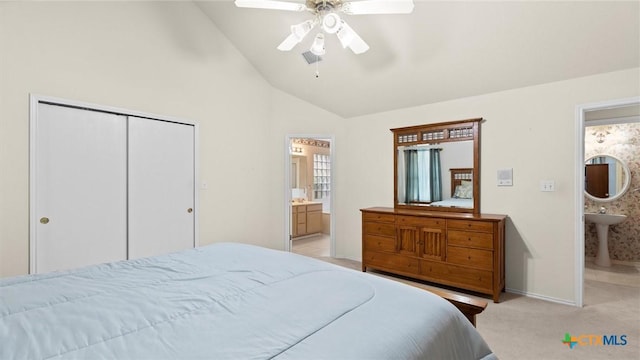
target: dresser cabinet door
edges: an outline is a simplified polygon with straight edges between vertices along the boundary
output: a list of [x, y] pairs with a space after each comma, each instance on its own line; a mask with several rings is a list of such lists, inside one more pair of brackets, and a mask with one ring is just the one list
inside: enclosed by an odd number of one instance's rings
[[417, 253], [419, 237], [418, 229], [416, 227], [398, 226], [397, 231], [397, 252], [401, 254], [412, 255], [416, 255]]
[[446, 256], [446, 252], [445, 231], [442, 229], [437, 229], [424, 227], [420, 229], [420, 236], [418, 254], [421, 258], [426, 259], [445, 261]]
[[397, 216], [398, 246], [398, 253], [416, 256], [426, 259], [437, 260], [444, 260], [446, 255], [446, 235], [445, 237], [446, 222], [444, 219], [407, 216]]

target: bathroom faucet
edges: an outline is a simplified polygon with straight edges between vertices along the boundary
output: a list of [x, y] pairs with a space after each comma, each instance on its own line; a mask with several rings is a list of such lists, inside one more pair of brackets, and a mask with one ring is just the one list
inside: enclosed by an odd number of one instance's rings
[[598, 212], [600, 213], [598, 214], [605, 214], [606, 212], [606, 211], [605, 207], [600, 207]]

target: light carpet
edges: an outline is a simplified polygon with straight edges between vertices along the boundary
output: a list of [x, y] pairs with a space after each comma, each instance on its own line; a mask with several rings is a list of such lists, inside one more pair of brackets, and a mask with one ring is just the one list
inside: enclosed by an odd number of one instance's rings
[[[584, 296], [585, 306], [581, 308], [510, 293], [502, 293], [501, 302], [496, 304], [489, 299], [447, 289], [446, 290], [487, 301], [488, 305], [484, 312], [477, 316], [477, 328], [497, 356], [501, 359], [640, 359], [640, 287], [629, 285], [621, 285], [586, 279]], [[357, 270], [361, 270], [361, 263], [353, 260], [318, 257], [322, 260]], [[381, 276], [428, 289], [431, 285], [370, 270], [370, 274]], [[563, 342], [566, 333], [573, 337], [580, 337], [581, 342], [572, 349]], [[601, 345], [600, 342], [605, 334], [610, 341], [615, 334], [618, 345]], [[625, 335], [626, 345], [622, 345], [622, 335]]]

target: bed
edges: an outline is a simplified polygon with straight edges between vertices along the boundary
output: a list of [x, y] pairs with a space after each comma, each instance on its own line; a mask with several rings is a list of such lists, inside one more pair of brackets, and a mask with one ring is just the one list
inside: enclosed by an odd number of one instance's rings
[[455, 307], [435, 294], [404, 284], [295, 254], [243, 244], [221, 243], [161, 256], [98, 265], [67, 271], [0, 279], [0, 359], [99, 358], [124, 359], [385, 359], [492, 359], [496, 358], [474, 327]]
[[431, 206], [440, 206], [466, 208], [473, 208], [473, 188], [472, 184], [473, 178], [473, 168], [450, 168], [450, 191], [451, 197], [443, 200], [430, 203]]

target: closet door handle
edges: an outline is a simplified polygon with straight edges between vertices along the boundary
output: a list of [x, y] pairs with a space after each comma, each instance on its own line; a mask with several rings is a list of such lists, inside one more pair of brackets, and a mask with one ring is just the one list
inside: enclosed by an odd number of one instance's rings
[[188, 213], [192, 213], [193, 211], [193, 209], [192, 208], [188, 208], [187, 211]]
[[43, 217], [40, 219], [40, 223], [43, 224], [48, 224], [49, 222], [49, 218], [45, 217]]

